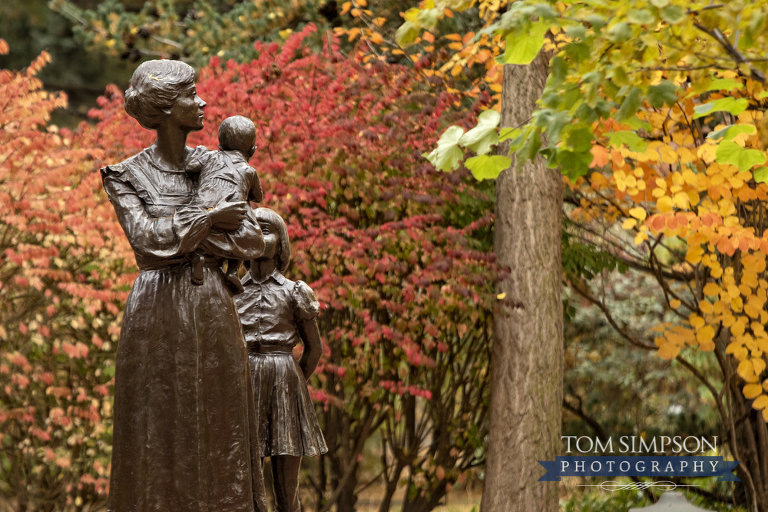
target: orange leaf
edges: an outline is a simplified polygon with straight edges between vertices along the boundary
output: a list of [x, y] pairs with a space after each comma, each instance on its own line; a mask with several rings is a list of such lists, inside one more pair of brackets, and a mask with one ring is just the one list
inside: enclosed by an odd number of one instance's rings
[[605, 166], [610, 160], [610, 158], [608, 150], [602, 146], [596, 144], [591, 147], [590, 153], [594, 156], [591, 163], [589, 167], [593, 168]]

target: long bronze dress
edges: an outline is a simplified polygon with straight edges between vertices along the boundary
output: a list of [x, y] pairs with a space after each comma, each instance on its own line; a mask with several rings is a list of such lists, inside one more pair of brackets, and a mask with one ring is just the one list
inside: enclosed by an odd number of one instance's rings
[[[140, 272], [127, 301], [116, 360], [113, 450], [108, 511], [117, 512], [267, 512], [259, 454], [255, 440], [257, 430], [244, 339], [234, 303], [219, 267], [221, 260], [206, 258], [204, 285], [196, 286], [191, 283], [190, 255], [204, 239], [233, 258], [248, 259], [259, 256], [265, 244], [257, 224], [246, 221], [240, 229], [232, 233], [212, 232], [208, 212], [190, 204], [195, 194], [195, 182], [183, 170], [163, 169], [152, 158], [151, 148], [121, 163], [102, 169], [103, 184], [136, 256]], [[187, 149], [188, 159], [202, 151]]]

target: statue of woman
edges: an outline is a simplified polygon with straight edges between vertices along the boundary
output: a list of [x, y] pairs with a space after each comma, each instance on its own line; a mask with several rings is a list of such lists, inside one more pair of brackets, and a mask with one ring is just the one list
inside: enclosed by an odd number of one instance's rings
[[194, 150], [185, 146], [188, 132], [202, 129], [205, 103], [196, 95], [194, 69], [180, 61], [156, 60], [143, 63], [135, 70], [125, 100], [125, 110], [145, 128], [157, 131], [156, 143], [133, 157], [102, 169], [103, 183], [121, 225], [133, 249], [140, 272], [127, 301], [116, 359], [113, 450], [108, 508], [109, 512], [267, 512], [259, 452], [256, 443], [256, 424], [246, 350], [237, 311], [221, 270], [222, 259], [206, 256], [203, 286], [192, 285], [190, 260], [202, 240], [230, 258], [244, 260], [258, 258], [265, 250], [265, 241], [258, 224], [247, 216], [247, 203], [222, 203], [209, 211], [191, 204], [196, 192], [194, 179], [184, 171], [187, 162], [207, 150], [201, 146]]

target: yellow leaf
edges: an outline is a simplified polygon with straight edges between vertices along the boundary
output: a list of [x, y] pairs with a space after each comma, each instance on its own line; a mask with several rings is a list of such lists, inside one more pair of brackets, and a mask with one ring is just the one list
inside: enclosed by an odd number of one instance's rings
[[739, 365], [737, 369], [737, 374], [743, 379], [748, 382], [753, 382], [756, 380], [756, 376], [754, 374], [754, 369], [751, 360], [743, 360]]
[[761, 395], [763, 390], [762, 386], [758, 384], [748, 384], [744, 386], [743, 391], [745, 398], [749, 399], [753, 399]]
[[676, 309], [681, 306], [681, 301], [677, 299], [674, 299], [669, 302], [671, 308]]
[[698, 246], [691, 246], [688, 251], [685, 258], [689, 263], [696, 264], [700, 261], [705, 251], [702, 247]]
[[768, 423], [768, 409], [763, 409], [762, 412], [762, 416], [765, 422]]
[[698, 330], [704, 327], [705, 323], [704, 319], [696, 314], [692, 314], [689, 319], [691, 326]]
[[765, 409], [768, 405], [768, 396], [764, 395], [760, 395], [760, 396], [756, 398], [752, 405], [753, 409], [760, 410]]
[[641, 221], [645, 219], [647, 215], [647, 214], [644, 208], [640, 207], [636, 207], [629, 210], [629, 214], [633, 217]]
[[634, 228], [637, 224], [637, 220], [635, 219], [627, 219], [623, 222], [622, 227], [624, 229], [630, 229]]
[[707, 296], [717, 296], [721, 291], [720, 287], [716, 284], [714, 283], [708, 283], [703, 289], [703, 293]]
[[674, 359], [680, 353], [680, 348], [670, 343], [666, 343], [659, 348], [658, 354], [661, 359], [670, 360]]
[[344, 2], [342, 5], [342, 10], [340, 14], [341, 15], [343, 15], [347, 13], [351, 8], [351, 2]]
[[711, 325], [707, 325], [698, 331], [696, 337], [700, 344], [706, 344], [712, 341], [714, 337], [714, 329]]
[[635, 236], [634, 241], [635, 245], [639, 245], [640, 244], [644, 241], [648, 240], [648, 234], [644, 232], [640, 232], [642, 233], [639, 233]]
[[506, 296], [506, 294], [505, 292], [497, 295], [497, 299], [499, 300], [503, 300]]
[[668, 196], [663, 196], [657, 200], [657, 208], [661, 213], [665, 213], [673, 210], [673, 204], [672, 199]]
[[753, 367], [754, 367], [755, 374], [759, 377], [761, 373], [765, 370], [766, 366], [766, 361], [762, 358], [752, 358]]

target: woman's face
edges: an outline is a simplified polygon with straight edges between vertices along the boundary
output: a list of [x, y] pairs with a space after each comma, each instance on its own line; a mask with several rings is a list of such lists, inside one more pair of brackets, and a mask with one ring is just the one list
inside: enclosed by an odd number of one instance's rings
[[204, 108], [207, 104], [197, 95], [195, 86], [191, 85], [184, 90], [179, 96], [173, 105], [170, 112], [170, 121], [182, 128], [194, 131], [202, 129], [203, 127]]

